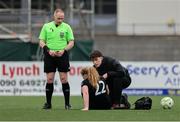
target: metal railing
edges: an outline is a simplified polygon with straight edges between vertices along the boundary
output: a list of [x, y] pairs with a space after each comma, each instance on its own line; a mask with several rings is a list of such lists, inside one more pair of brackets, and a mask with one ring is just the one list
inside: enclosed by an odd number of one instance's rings
[[130, 24], [122, 24], [118, 25], [117, 31], [119, 35], [180, 35], [180, 23], [176, 23], [172, 24], [164, 23], [165, 24], [161, 23], [130, 23], [132, 24], [128, 23]]

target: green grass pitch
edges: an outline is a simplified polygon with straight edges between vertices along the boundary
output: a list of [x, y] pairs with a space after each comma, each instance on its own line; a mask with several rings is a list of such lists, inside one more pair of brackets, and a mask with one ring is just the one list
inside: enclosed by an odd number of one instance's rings
[[[172, 109], [168, 110], [163, 110], [161, 106], [160, 105], [160, 100], [165, 96], [153, 96], [151, 97], [153, 101], [153, 105], [151, 110], [95, 110], [87, 111], [85, 112], [80, 110], [82, 107], [82, 98], [79, 96], [72, 96], [71, 99], [71, 103], [73, 107], [72, 110], [64, 110], [64, 101], [62, 96], [53, 96], [53, 100], [52, 102], [53, 106], [52, 110], [43, 110], [42, 107], [45, 98], [42, 96], [33, 96], [29, 97], [25, 96], [0, 96], [0, 121], [176, 121], [180, 120], [180, 97], [178, 96], [172, 96], [175, 102], [175, 104]], [[129, 100], [132, 104], [135, 100], [143, 96], [129, 96]]]

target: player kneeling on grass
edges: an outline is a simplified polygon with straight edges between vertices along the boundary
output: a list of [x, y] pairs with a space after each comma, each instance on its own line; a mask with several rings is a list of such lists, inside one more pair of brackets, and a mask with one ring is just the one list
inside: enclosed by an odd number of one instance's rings
[[[93, 63], [95, 68], [96, 68], [100, 76], [104, 78], [105, 79], [107, 83], [109, 88], [110, 94], [109, 93], [112, 103], [112, 108], [115, 109], [122, 109], [120, 108], [129, 109], [130, 107], [130, 105], [128, 101], [127, 100], [127, 96], [126, 94], [122, 95], [122, 90], [128, 87], [131, 83], [131, 79], [127, 69], [120, 64], [119, 61], [118, 61], [113, 58], [105, 56], [103, 56], [101, 52], [97, 50], [95, 50], [90, 54], [90, 58]], [[123, 98], [125, 99], [122, 99]]]
[[81, 91], [83, 99], [84, 105], [83, 109], [81, 110], [88, 110], [105, 109], [109, 109], [111, 108], [111, 104], [110, 99], [108, 93], [108, 89], [106, 84], [105, 81], [101, 80], [99, 75], [97, 71], [94, 67], [86, 67], [81, 70], [81, 74], [84, 80], [82, 81], [81, 86]]

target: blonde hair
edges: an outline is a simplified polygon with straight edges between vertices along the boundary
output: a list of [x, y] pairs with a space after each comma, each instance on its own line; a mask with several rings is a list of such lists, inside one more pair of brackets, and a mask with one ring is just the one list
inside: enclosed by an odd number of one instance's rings
[[82, 74], [80, 75], [88, 75], [88, 67], [83, 67], [85, 68], [82, 68], [80, 73]]
[[87, 74], [87, 78], [92, 86], [95, 88], [97, 87], [97, 84], [99, 80], [99, 75], [97, 71], [94, 67], [84, 67], [86, 68], [82, 68], [81, 73], [81, 75], [83, 75]]

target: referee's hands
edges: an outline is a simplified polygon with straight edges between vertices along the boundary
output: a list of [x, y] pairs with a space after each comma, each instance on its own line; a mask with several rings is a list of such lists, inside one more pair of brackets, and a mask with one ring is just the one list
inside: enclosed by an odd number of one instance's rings
[[59, 50], [61, 51], [56, 51], [55, 54], [55, 56], [60, 57], [64, 54], [64, 50]]
[[57, 52], [50, 50], [49, 51], [49, 55], [53, 57], [57, 56], [56, 55], [55, 53]]
[[55, 57], [60, 57], [64, 54], [64, 50], [56, 51], [50, 50], [49, 53], [50, 56]]

